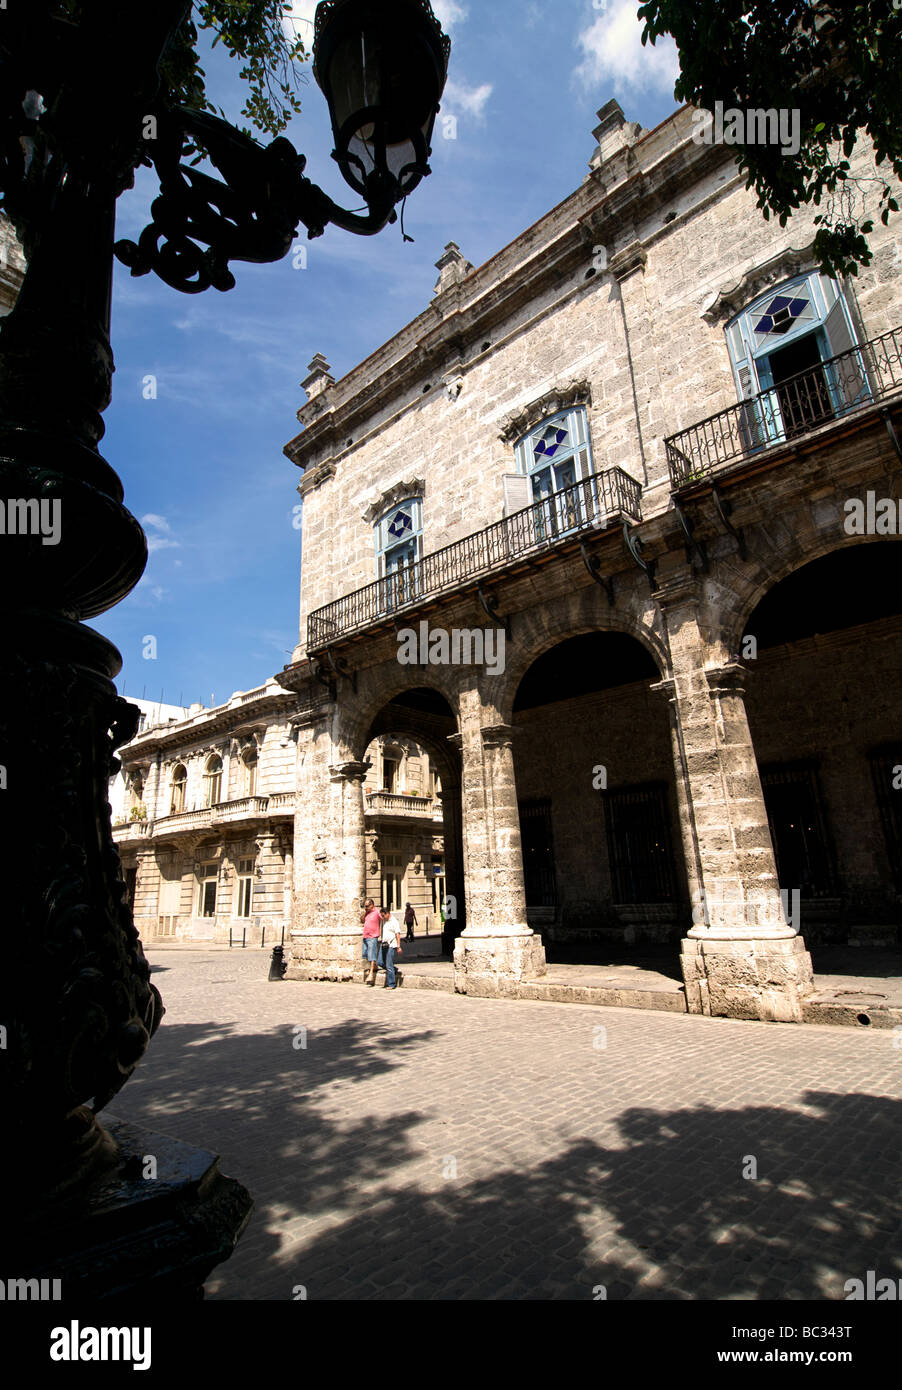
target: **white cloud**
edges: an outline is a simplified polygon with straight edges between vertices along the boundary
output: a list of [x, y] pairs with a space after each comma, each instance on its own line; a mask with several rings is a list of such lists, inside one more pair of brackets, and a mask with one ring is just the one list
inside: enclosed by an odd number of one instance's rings
[[449, 34], [454, 26], [465, 21], [469, 13], [467, 7], [456, 0], [433, 0], [433, 9], [444, 31]]
[[627, 96], [645, 92], [654, 92], [672, 96], [673, 87], [679, 72], [676, 44], [669, 36], [659, 39], [655, 45], [641, 43], [642, 23], [637, 17], [635, 0], [611, 0], [608, 9], [578, 36], [578, 45], [583, 51], [584, 59], [575, 72], [576, 79], [586, 88], [594, 88], [602, 84], [613, 89], [615, 96]]
[[443, 111], [452, 108], [461, 109], [478, 120], [483, 119], [485, 107], [493, 91], [493, 84], [486, 83], [476, 87], [469, 87], [465, 84], [449, 79], [446, 85], [443, 100]]
[[284, 31], [289, 40], [299, 39], [303, 40], [308, 48], [312, 45], [313, 31], [313, 22], [318, 0], [294, 0], [290, 8], [283, 16], [282, 22]]
[[146, 514], [140, 518], [141, 523], [147, 530], [148, 553], [152, 554], [166, 549], [181, 548], [181, 543], [173, 536], [171, 527], [165, 517], [157, 514]]

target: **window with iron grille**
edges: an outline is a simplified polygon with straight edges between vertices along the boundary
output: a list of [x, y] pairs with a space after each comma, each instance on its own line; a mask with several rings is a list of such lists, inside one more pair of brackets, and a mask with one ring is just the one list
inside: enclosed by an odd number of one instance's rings
[[817, 768], [814, 761], [800, 761], [791, 763], [769, 765], [759, 769], [780, 887], [789, 891], [797, 889], [809, 897], [830, 897], [835, 893], [835, 880]]
[[612, 898], [615, 903], [624, 904], [673, 902], [675, 898], [675, 877], [670, 830], [667, 788], [666, 783], [646, 783], [624, 788], [602, 791], [612, 886]]
[[869, 760], [889, 860], [896, 890], [902, 893], [902, 742], [883, 746], [872, 751]]
[[526, 903], [528, 907], [552, 907], [558, 904], [551, 818], [551, 799], [530, 799], [518, 802]]

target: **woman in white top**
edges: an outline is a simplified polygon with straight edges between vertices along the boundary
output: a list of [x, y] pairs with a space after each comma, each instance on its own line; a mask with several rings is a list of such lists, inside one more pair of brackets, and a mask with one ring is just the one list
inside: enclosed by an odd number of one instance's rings
[[382, 921], [382, 938], [385, 978], [384, 988], [393, 989], [397, 987], [397, 980], [394, 962], [396, 952], [401, 954], [400, 924], [397, 918], [387, 909], [383, 909], [381, 913]]

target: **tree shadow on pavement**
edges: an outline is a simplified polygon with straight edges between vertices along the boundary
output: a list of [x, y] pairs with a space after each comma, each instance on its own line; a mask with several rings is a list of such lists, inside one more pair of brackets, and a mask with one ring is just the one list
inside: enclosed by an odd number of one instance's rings
[[[242, 1250], [215, 1275], [217, 1297], [291, 1298], [290, 1289], [302, 1284], [311, 1299], [691, 1299], [843, 1299], [848, 1278], [865, 1278], [868, 1268], [893, 1279], [902, 1273], [897, 1241], [902, 1214], [894, 1155], [898, 1150], [902, 1104], [876, 1096], [820, 1094], [807, 1096], [808, 1112], [762, 1107], [717, 1112], [703, 1107], [666, 1113], [631, 1109], [619, 1118], [623, 1147], [611, 1149], [590, 1141], [573, 1143], [561, 1155], [534, 1168], [508, 1169], [475, 1181], [466, 1181], [466, 1154], [458, 1155], [460, 1180], [381, 1188], [367, 1146], [347, 1184], [377, 1186], [364, 1211], [293, 1253], [274, 1253], [265, 1272], [258, 1267], [252, 1295]], [[301, 1191], [299, 1176], [286, 1171], [283, 1198], [290, 1204]], [[861, 1136], [866, 1135], [869, 1162], [861, 1162]], [[372, 1136], [384, 1158], [385, 1135]]]
[[[448, 1131], [444, 1155], [436, 1151], [436, 1110], [392, 1110], [392, 1076], [433, 1034], [428, 1030], [399, 1033], [395, 1025], [355, 1020], [311, 1031], [305, 1048], [292, 1045], [299, 1035], [284, 1027], [249, 1036], [216, 1024], [171, 1026], [155, 1042], [152, 1057], [113, 1106], [115, 1114], [220, 1153], [222, 1170], [246, 1184], [257, 1211], [230, 1261], [215, 1270], [206, 1287], [215, 1298], [289, 1300], [302, 1294], [311, 1300], [398, 1299], [842, 1299], [847, 1279], [902, 1275], [897, 1244], [902, 1215], [897, 1159], [902, 1131], [902, 1103], [878, 1095], [807, 1092], [798, 1109], [765, 1105], [733, 1108], [625, 1109], [616, 1120], [617, 1144], [579, 1138], [546, 1161], [531, 1162], [528, 1115], [521, 1162], [486, 1174], [486, 1147], [469, 1156], [470, 1130]], [[496, 1101], [502, 1123], [507, 1098], [499, 1092]], [[385, 1076], [386, 1089], [364, 1086]]]

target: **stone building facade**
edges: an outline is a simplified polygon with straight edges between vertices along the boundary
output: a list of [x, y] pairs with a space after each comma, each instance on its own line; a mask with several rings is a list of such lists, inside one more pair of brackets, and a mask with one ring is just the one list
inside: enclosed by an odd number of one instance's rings
[[418, 932], [435, 933], [441, 930], [441, 905], [445, 897], [442, 795], [440, 779], [428, 755], [412, 739], [388, 734], [377, 737], [366, 751], [365, 760], [371, 764], [363, 782], [366, 836], [366, 895], [380, 905], [403, 910], [409, 902], [416, 914]]
[[797, 1020], [813, 979], [809, 945], [820, 940], [897, 940], [902, 882], [899, 558], [902, 373], [900, 254], [893, 227], [873, 232], [874, 262], [853, 281], [835, 282], [817, 272], [813, 215], [803, 210], [784, 227], [764, 221], [725, 147], [700, 143], [688, 108], [646, 132], [610, 103], [600, 112], [588, 177], [577, 190], [483, 266], [474, 269], [452, 242], [441, 259], [435, 297], [419, 317], [338, 382], [320, 355], [310, 365], [300, 431], [285, 452], [302, 471], [303, 555], [300, 646], [278, 682], [296, 698], [297, 761], [290, 975], [351, 980], [360, 975], [357, 905], [367, 882], [367, 749], [379, 736], [408, 737], [427, 753], [441, 781], [444, 861], [457, 990], [501, 995], [545, 971], [546, 949], [639, 949], [643, 941], [669, 942], [680, 957], [691, 1011], [753, 1018]]
[[293, 830], [295, 749], [291, 719], [294, 702], [273, 680], [258, 689], [234, 694], [228, 702], [210, 709], [194, 705], [183, 718], [152, 723], [119, 751], [121, 792], [113, 784], [111, 802], [123, 799], [113, 813], [113, 834], [119, 848], [137, 926], [144, 939], [272, 944], [281, 940], [290, 911]]
[[[136, 924], [144, 939], [263, 946], [281, 943], [291, 916], [296, 723], [293, 718], [296, 702], [272, 680], [255, 691], [235, 693], [227, 703], [208, 709], [197, 704], [189, 709], [132, 699], [140, 714], [138, 735], [118, 752], [119, 770], [110, 781], [109, 798], [114, 838], [119, 848]], [[419, 932], [440, 930], [438, 903], [443, 890], [440, 786], [426, 754], [408, 739], [389, 737], [376, 739], [367, 755], [371, 765], [366, 781], [367, 894], [395, 908], [411, 902], [417, 914]]]

